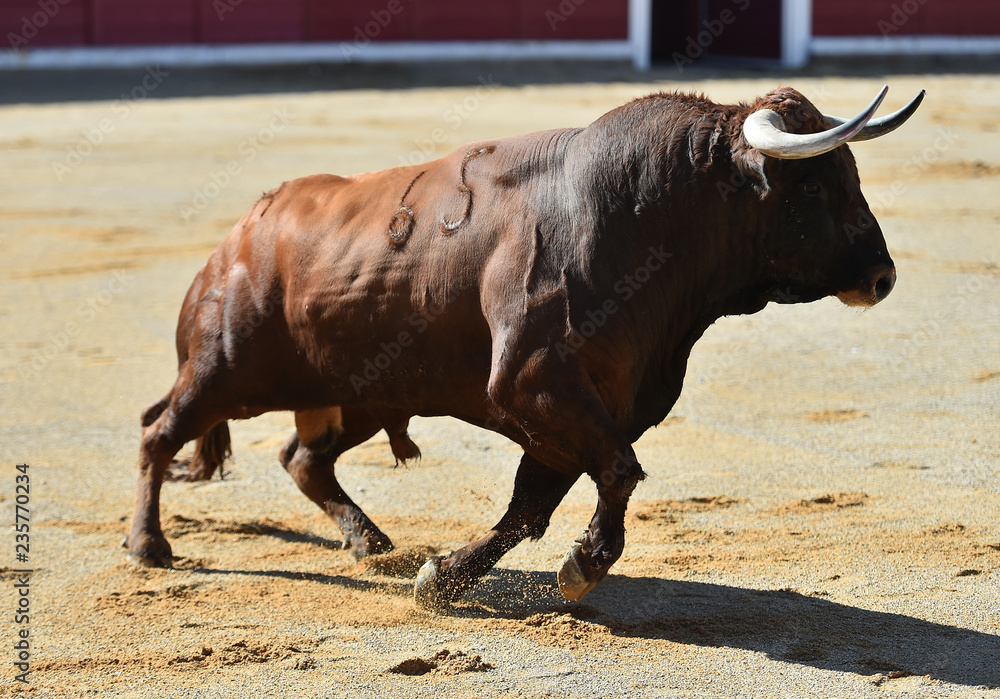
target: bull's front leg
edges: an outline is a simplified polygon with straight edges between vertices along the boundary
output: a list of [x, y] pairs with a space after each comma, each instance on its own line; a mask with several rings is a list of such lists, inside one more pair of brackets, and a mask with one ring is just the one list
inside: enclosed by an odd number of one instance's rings
[[562, 499], [578, 478], [578, 474], [563, 474], [548, 468], [526, 453], [522, 459], [515, 478], [514, 491], [506, 513], [493, 529], [479, 539], [445, 557], [434, 557], [425, 564], [419, 573], [415, 588], [415, 599], [422, 607], [434, 609], [445, 607], [460, 594], [471, 587], [499, 561], [502, 556], [526, 538], [540, 539], [548, 526], [551, 515]]
[[589, 377], [573, 358], [561, 357], [554, 351], [541, 350], [533, 353], [529, 361], [523, 363], [515, 375], [506, 375], [496, 367], [490, 383], [490, 397], [530, 440], [527, 450], [542, 462], [564, 473], [585, 472], [596, 482], [598, 494], [597, 508], [588, 528], [572, 548], [558, 576], [560, 591], [569, 600], [581, 600], [604, 576], [623, 553], [625, 538], [624, 516], [629, 498], [637, 484], [645, 475], [626, 436], [609, 413]]
[[623, 553], [625, 540], [624, 518], [628, 500], [636, 484], [645, 477], [630, 448], [627, 455], [617, 454], [610, 467], [600, 472], [595, 479], [598, 485], [598, 505], [588, 528], [576, 541], [568, 554], [558, 575], [559, 590], [567, 600], [579, 601], [597, 585]]

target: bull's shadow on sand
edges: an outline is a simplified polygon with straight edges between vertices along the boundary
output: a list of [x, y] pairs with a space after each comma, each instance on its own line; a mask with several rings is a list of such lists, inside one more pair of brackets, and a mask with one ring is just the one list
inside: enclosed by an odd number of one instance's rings
[[[581, 604], [567, 604], [558, 594], [553, 573], [497, 570], [466, 596], [467, 605], [455, 608], [459, 615], [521, 617], [543, 611], [563, 610], [581, 620], [607, 627], [614, 636], [664, 640], [707, 647], [727, 647], [765, 653], [774, 660], [863, 675], [882, 673], [924, 676], [959, 685], [1000, 687], [1000, 636], [926, 621], [905, 615], [867, 610], [788, 590], [759, 590], [704, 583], [647, 577], [609, 576]], [[525, 597], [523, 590], [533, 588], [540, 593]]]
[[[863, 675], [888, 673], [931, 677], [949, 683], [974, 687], [1000, 688], [1000, 636], [896, 614], [863, 609], [788, 590], [760, 590], [663, 578], [610, 575], [587, 598], [585, 603], [567, 603], [558, 592], [554, 573], [495, 569], [446, 613], [458, 617], [523, 619], [541, 612], [559, 612], [606, 628], [616, 637], [669, 641], [707, 647], [726, 647], [764, 653], [776, 661]], [[336, 575], [278, 570], [230, 570], [196, 569], [200, 573], [251, 575], [306, 580], [314, 583], [407, 596], [412, 594], [412, 581], [398, 579], [377, 582]]]

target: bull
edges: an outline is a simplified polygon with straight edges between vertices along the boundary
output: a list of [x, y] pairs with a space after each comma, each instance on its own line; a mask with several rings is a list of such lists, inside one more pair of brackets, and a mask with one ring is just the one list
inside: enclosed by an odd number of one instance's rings
[[[579, 601], [601, 580], [624, 551], [626, 502], [644, 475], [631, 444], [666, 417], [680, 394], [690, 350], [706, 329], [722, 316], [755, 313], [770, 303], [807, 302], [834, 295], [850, 306], [874, 306], [894, 288], [895, 270], [881, 231], [862, 193], [849, 143], [887, 134], [913, 115], [924, 93], [892, 115], [873, 118], [888, 88], [852, 120], [826, 116], [794, 88], [778, 88], [749, 104], [719, 105], [697, 95], [660, 93], [631, 101], [586, 126], [474, 143], [434, 162], [347, 177], [317, 175], [286, 182], [257, 201], [196, 275], [183, 303], [176, 334], [179, 374], [170, 392], [144, 410], [135, 511], [126, 544], [132, 561], [168, 567], [173, 554], [158, 521], [161, 485], [168, 473], [191, 480], [210, 477], [231, 452], [227, 421], [279, 410], [295, 412], [295, 429], [278, 458], [302, 492], [334, 520], [357, 557], [386, 552], [394, 545], [340, 486], [334, 472], [339, 455], [385, 429], [394, 455], [404, 461], [420, 453], [406, 432], [411, 416], [450, 416], [501, 434], [523, 448], [508, 510], [489, 532], [461, 549], [429, 559], [416, 578], [415, 600], [428, 608], [447, 605], [495, 565], [517, 542], [542, 536], [557, 505], [583, 473], [596, 484], [597, 506], [589, 525], [572, 546], [557, 577], [564, 597]], [[172, 461], [183, 444], [196, 440], [190, 463]]]

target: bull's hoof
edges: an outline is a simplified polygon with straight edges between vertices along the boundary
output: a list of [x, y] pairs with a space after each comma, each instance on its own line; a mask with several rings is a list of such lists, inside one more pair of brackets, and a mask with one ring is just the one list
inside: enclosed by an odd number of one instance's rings
[[558, 587], [564, 598], [570, 601], [579, 601], [593, 589], [606, 573], [593, 574], [587, 572], [588, 568], [583, 557], [581, 544], [577, 542], [567, 555], [557, 577]]
[[448, 608], [450, 601], [450, 596], [444, 593], [439, 584], [440, 563], [445, 558], [442, 556], [434, 556], [427, 560], [418, 572], [414, 590], [414, 598], [417, 605], [424, 609], [432, 611], [440, 611]]
[[158, 539], [146, 537], [144, 541], [135, 545], [127, 545], [128, 551], [126, 558], [130, 563], [144, 567], [167, 568], [172, 568], [172, 552], [169, 543], [162, 536]]
[[372, 555], [388, 553], [395, 548], [390, 539], [380, 531], [368, 531], [361, 534], [350, 532], [345, 535], [343, 542], [343, 549], [349, 549], [356, 560], [360, 560]]
[[172, 557], [152, 556], [146, 556], [129, 552], [126, 556], [126, 560], [134, 565], [152, 568], [172, 568]]

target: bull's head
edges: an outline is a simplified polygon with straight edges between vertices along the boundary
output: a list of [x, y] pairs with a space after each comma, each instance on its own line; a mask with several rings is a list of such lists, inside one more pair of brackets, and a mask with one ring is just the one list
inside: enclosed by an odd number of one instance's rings
[[847, 305], [872, 306], [885, 298], [894, 286], [896, 274], [881, 231], [861, 191], [855, 161], [846, 143], [871, 139], [889, 133], [907, 120], [921, 103], [923, 91], [903, 109], [880, 119], [872, 119], [887, 91], [887, 86], [865, 110], [851, 120], [823, 115], [803, 96], [790, 88], [776, 90], [763, 97], [744, 121], [742, 152], [733, 154], [756, 171], [765, 193], [761, 202], [767, 230], [762, 244], [766, 277], [774, 281], [778, 294], [770, 300], [789, 302], [812, 300], [834, 294]]

